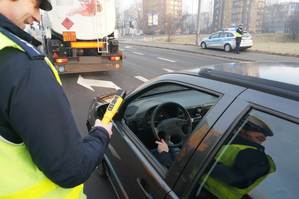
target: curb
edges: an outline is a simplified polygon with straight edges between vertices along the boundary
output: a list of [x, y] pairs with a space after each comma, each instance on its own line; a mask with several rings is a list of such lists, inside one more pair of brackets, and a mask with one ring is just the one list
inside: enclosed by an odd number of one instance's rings
[[[299, 57], [299, 55], [297, 55], [285, 53], [270, 52], [266, 51], [260, 50], [250, 48], [246, 51], [250, 52], [261, 53], [269, 55], [277, 55], [281, 56], [294, 57], [296, 58]], [[195, 47], [197, 46], [193, 44], [183, 43], [168, 43], [171, 44], [180, 45], [187, 46], [191, 46]]]
[[247, 50], [250, 52], [254, 52], [267, 54], [272, 55], [277, 55], [281, 56], [292, 57], [299, 58], [299, 55], [288, 54], [286, 53], [284, 54], [272, 52], [267, 52], [262, 50], [258, 50], [254, 49], [256, 50], [251, 49]]
[[173, 50], [176, 51], [187, 52], [195, 54], [200, 54], [213, 57], [217, 57], [233, 60], [243, 61], [248, 62], [255, 62], [255, 60], [246, 59], [240, 58], [231, 57], [218, 55], [207, 53], [200, 52], [196, 51], [180, 49], [173, 48], [169, 47], [155, 46], [148, 45], [142, 44], [130, 43], [124, 42], [120, 42], [121, 44], [132, 45], [145, 47], [149, 47], [163, 49]]

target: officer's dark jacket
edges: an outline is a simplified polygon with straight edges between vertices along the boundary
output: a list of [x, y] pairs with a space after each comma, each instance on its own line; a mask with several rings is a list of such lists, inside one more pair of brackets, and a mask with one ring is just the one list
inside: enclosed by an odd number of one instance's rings
[[253, 184], [257, 179], [268, 174], [270, 170], [270, 164], [266, 154], [264, 153], [265, 148], [261, 145], [248, 140], [241, 137], [242, 136], [237, 136], [231, 144], [236, 144], [255, 147], [257, 149], [251, 149], [251, 148], [240, 151], [237, 156], [234, 164], [230, 167], [220, 163], [218, 163], [213, 171], [212, 170], [211, 176], [223, 182], [236, 187], [241, 188], [246, 188]]
[[[66, 188], [73, 187], [86, 181], [92, 172], [102, 159], [104, 151], [109, 141], [108, 134], [105, 129], [98, 127], [92, 129], [88, 136], [81, 138], [80, 134], [74, 120], [69, 103], [62, 88], [56, 80], [51, 70], [41, 56], [32, 56], [14, 48], [6, 48], [0, 51], [0, 136], [11, 142], [16, 143], [24, 142], [34, 162], [45, 175], [54, 182], [59, 185]], [[41, 44], [28, 34], [10, 22], [7, 18], [0, 14], [0, 27], [11, 32], [20, 38], [34, 45]], [[27, 47], [28, 52], [32, 47]]]

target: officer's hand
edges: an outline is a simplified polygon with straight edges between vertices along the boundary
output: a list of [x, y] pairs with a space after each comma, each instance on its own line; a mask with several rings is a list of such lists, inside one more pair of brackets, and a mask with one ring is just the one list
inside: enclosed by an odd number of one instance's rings
[[94, 127], [97, 127], [98, 126], [103, 128], [106, 129], [109, 135], [109, 137], [110, 139], [113, 133], [112, 132], [112, 123], [111, 122], [107, 125], [104, 124], [100, 121], [102, 120], [96, 119]]
[[154, 142], [158, 145], [157, 149], [158, 153], [167, 152], [169, 152], [169, 148], [166, 142], [162, 139], [160, 140], [162, 141], [156, 141]]

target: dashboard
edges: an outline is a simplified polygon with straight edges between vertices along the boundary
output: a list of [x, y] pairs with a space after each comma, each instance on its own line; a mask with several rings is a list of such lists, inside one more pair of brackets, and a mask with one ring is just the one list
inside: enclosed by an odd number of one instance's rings
[[[126, 123], [131, 130], [141, 139], [153, 140], [152, 136], [151, 121], [152, 115], [155, 108], [161, 104], [168, 102], [174, 102], [184, 107], [188, 112], [191, 118], [192, 124], [192, 129], [194, 129], [199, 122], [212, 106], [216, 103], [218, 98], [214, 96], [194, 90], [185, 90], [180, 91], [170, 92], [139, 98], [133, 101], [127, 106], [124, 117]], [[157, 115], [155, 123], [170, 118], [175, 117], [183, 119], [186, 117], [183, 111], [178, 108], [173, 107], [169, 108], [165, 108], [161, 109]]]

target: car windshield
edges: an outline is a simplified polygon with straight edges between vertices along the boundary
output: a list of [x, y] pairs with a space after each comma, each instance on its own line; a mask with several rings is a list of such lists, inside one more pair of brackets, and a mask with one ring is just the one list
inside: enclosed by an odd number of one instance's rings
[[177, 92], [189, 90], [189, 89], [184, 87], [178, 86], [174, 84], [172, 84], [165, 86], [161, 86], [153, 89], [140, 96], [140, 98], [146, 97], [154, 95], [157, 95], [163, 93]]

